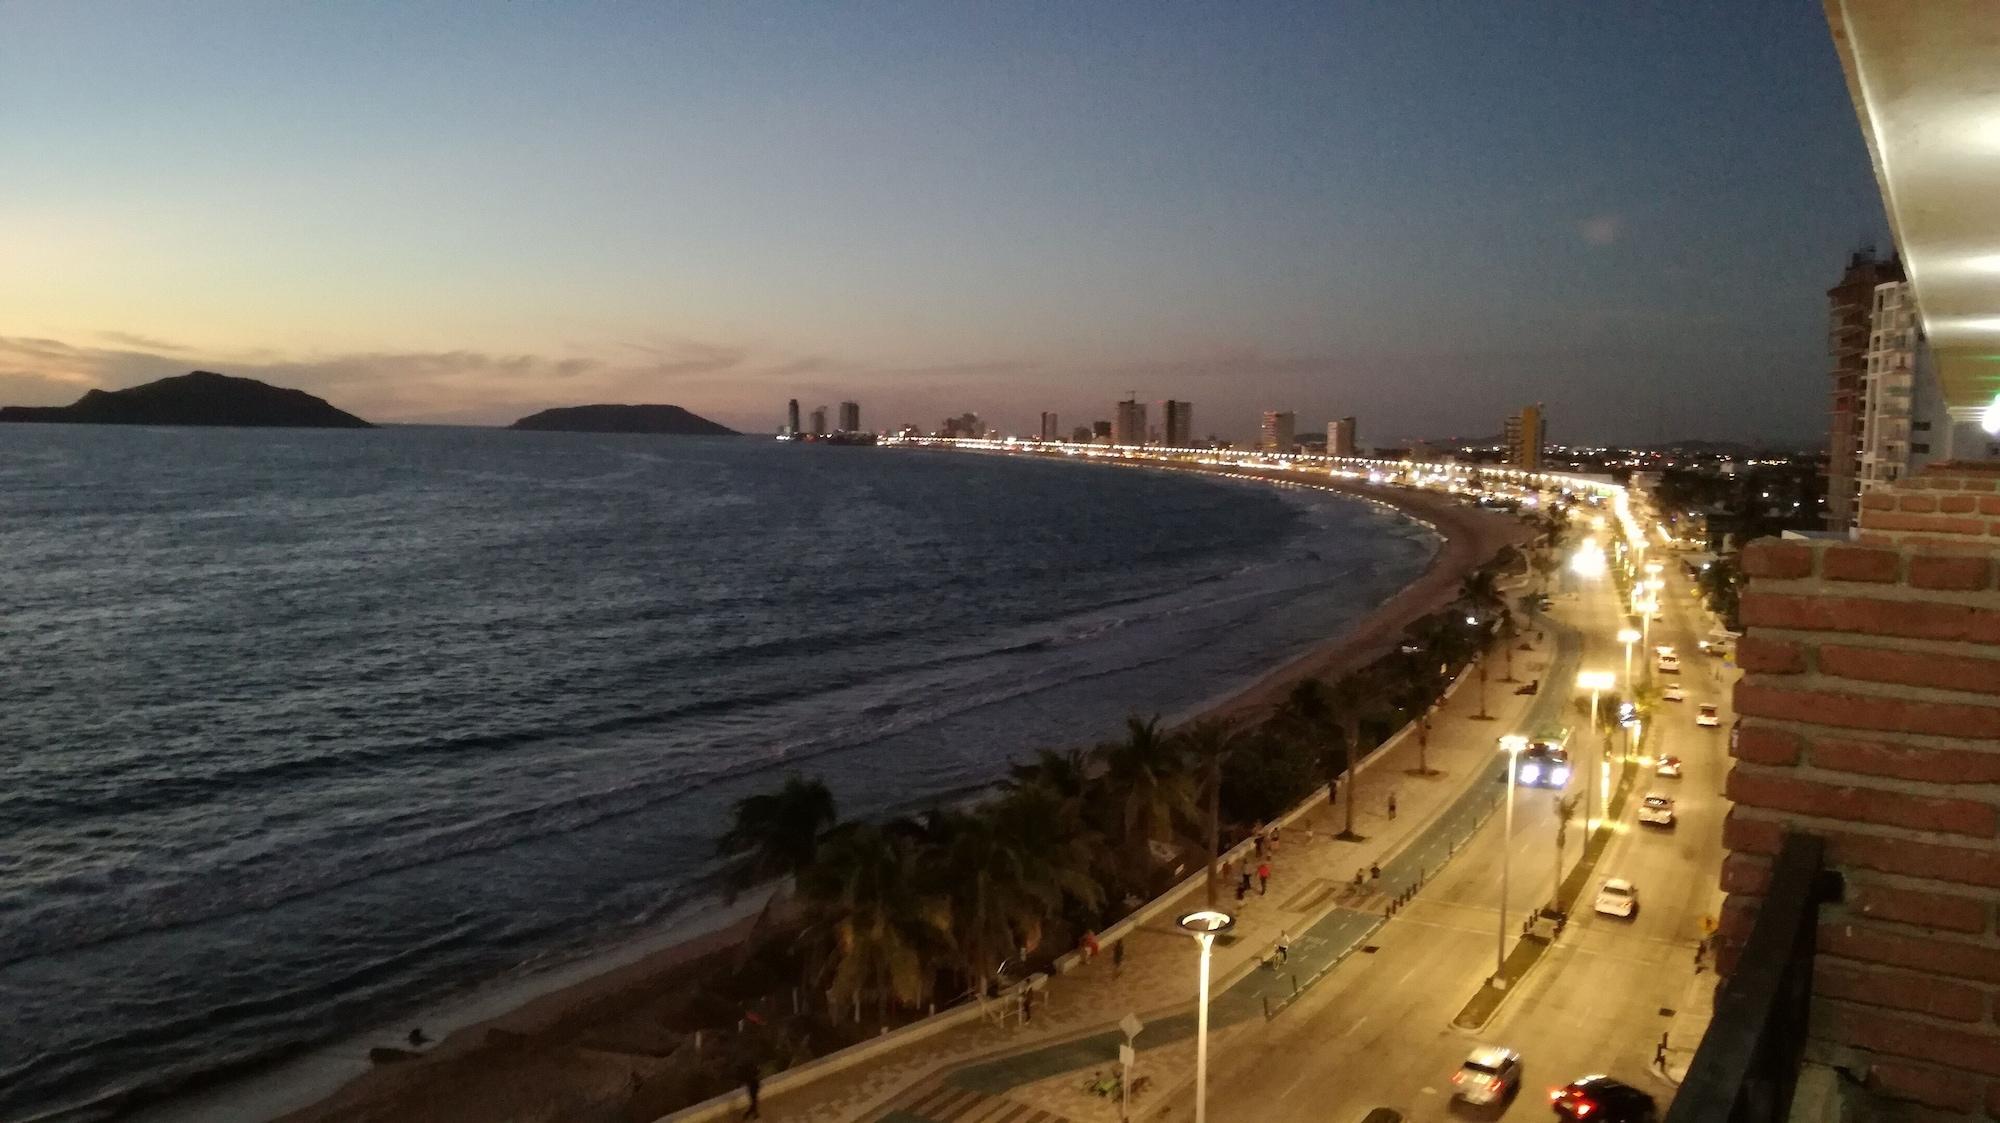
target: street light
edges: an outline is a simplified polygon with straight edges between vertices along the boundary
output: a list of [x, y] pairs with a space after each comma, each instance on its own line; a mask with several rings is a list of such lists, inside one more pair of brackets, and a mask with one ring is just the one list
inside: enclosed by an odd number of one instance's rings
[[1233, 927], [1236, 918], [1220, 910], [1204, 909], [1181, 916], [1177, 923], [1185, 931], [1196, 938], [1200, 946], [1197, 1045], [1197, 1099], [1194, 1123], [1205, 1123], [1207, 1048], [1211, 951], [1215, 936]]
[[1508, 758], [1504, 843], [1494, 982], [1496, 988], [1505, 989], [1504, 965], [1505, 961], [1510, 870], [1511, 864], [1516, 775], [1519, 753], [1528, 746], [1528, 738], [1517, 733], [1499, 737], [1499, 745]]
[[[1584, 671], [1577, 674], [1577, 687], [1591, 691], [1590, 723], [1593, 736], [1598, 734], [1598, 706], [1601, 693], [1613, 688], [1616, 680], [1610, 671]], [[1602, 747], [1600, 741], [1600, 761], [1586, 771], [1586, 824], [1585, 843], [1586, 849], [1594, 831], [1593, 814], [1598, 808], [1595, 791], [1600, 768], [1595, 766], [1602, 763]]]
[[1618, 641], [1624, 645], [1625, 667], [1625, 681], [1628, 692], [1633, 690], [1632, 668], [1633, 644], [1642, 638], [1640, 631], [1625, 626], [1618, 632], [1616, 637]]

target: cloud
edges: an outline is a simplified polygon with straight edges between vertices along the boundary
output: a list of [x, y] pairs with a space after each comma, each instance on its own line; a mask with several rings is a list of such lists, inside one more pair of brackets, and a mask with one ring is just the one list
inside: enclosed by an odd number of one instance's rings
[[1617, 241], [1623, 233], [1624, 219], [1616, 214], [1605, 214], [1583, 219], [1577, 225], [1578, 232], [1584, 241], [1593, 246], [1608, 246]]

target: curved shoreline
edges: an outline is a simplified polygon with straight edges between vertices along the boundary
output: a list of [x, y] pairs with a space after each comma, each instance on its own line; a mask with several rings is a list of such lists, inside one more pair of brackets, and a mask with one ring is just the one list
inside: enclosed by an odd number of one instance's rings
[[[691, 937], [661, 945], [658, 939], [634, 941], [578, 962], [568, 981], [452, 1030], [417, 1057], [355, 1072], [327, 1094], [262, 1097], [263, 1110], [240, 1098], [234, 1105], [255, 1114], [237, 1115], [213, 1102], [192, 1116], [174, 1110], [195, 1105], [170, 1102], [161, 1106], [184, 1118], [269, 1118], [273, 1109], [284, 1123], [332, 1123], [345, 1120], [555, 1118], [574, 1097], [616, 1096], [643, 1057], [634, 1054], [622, 1069], [607, 1055], [599, 1065], [581, 1056], [594, 1025], [624, 1014], [702, 971], [706, 960], [738, 946], [751, 929], [751, 917], [742, 917]], [[1297, 487], [1313, 487], [1385, 507], [1434, 531], [1441, 541], [1422, 573], [1350, 626], [1203, 709], [1197, 715], [1241, 718], [1274, 705], [1300, 678], [1338, 676], [1364, 665], [1395, 645], [1407, 624], [1454, 600], [1461, 579], [1504, 546], [1525, 540], [1528, 531], [1514, 518], [1473, 509], [1445, 496], [1403, 488], [1356, 483], [1317, 474], [1247, 474], [1182, 463], [1125, 461], [1117, 466], [1196, 472]], [[491, 1114], [501, 1104], [468, 1090], [477, 1088], [506, 1098], [506, 1115]], [[491, 993], [483, 1004], [475, 997], [462, 1004], [463, 1009], [493, 1008]], [[502, 1088], [533, 1093], [507, 1097]], [[321, 1049], [322, 1064], [337, 1063]], [[651, 947], [628, 960], [633, 949]]]

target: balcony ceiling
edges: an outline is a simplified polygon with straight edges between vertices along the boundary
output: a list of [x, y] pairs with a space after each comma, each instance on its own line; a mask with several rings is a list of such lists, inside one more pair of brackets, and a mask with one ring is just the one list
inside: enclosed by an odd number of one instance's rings
[[1935, 354], [1947, 406], [1982, 409], [2000, 397], [2000, 0], [1824, 0], [1826, 12], [1895, 235]]

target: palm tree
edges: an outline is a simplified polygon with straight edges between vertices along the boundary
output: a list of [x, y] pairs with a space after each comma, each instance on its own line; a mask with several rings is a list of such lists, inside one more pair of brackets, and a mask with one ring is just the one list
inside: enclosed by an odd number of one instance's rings
[[1045, 748], [1038, 750], [1033, 760], [1012, 765], [1006, 785], [1011, 791], [1031, 786], [1040, 786], [1065, 799], [1082, 800], [1089, 785], [1090, 760], [1083, 750], [1074, 749], [1063, 751]]
[[718, 855], [736, 858], [729, 864], [725, 891], [730, 900], [743, 886], [798, 874], [814, 861], [823, 834], [836, 823], [836, 804], [830, 791], [820, 779], [795, 776], [788, 776], [778, 791], [746, 797], [735, 804], [732, 826], [717, 840]]
[[1197, 723], [1178, 734], [1184, 750], [1200, 767], [1200, 788], [1206, 807], [1205, 841], [1206, 859], [1206, 902], [1211, 909], [1218, 904], [1218, 859], [1220, 851], [1220, 801], [1223, 765], [1228, 758], [1243, 745], [1245, 735], [1235, 730], [1224, 720], [1210, 718]]
[[1561, 563], [1559, 556], [1551, 548], [1534, 554], [1531, 559], [1531, 564], [1538, 577], [1537, 591], [1546, 595], [1548, 588], [1549, 580], [1560, 567]]
[[1193, 790], [1178, 743], [1160, 730], [1157, 717], [1145, 721], [1135, 716], [1128, 718], [1125, 740], [1099, 747], [1105, 770], [1102, 780], [1114, 800], [1117, 825], [1128, 850], [1136, 859], [1135, 869], [1149, 872], [1154, 865], [1150, 844], [1172, 839], [1176, 821], [1194, 821]]
[[944, 899], [927, 891], [920, 876], [923, 866], [913, 846], [872, 825], [862, 824], [832, 832], [823, 840], [817, 859], [800, 873], [799, 885], [815, 919], [806, 936], [820, 942], [825, 960], [822, 972], [833, 1008], [873, 998], [885, 1018], [891, 1001], [914, 1004], [927, 996], [933, 966], [950, 943], [950, 906]]
[[[1275, 716], [1278, 724], [1315, 747], [1314, 758], [1328, 782], [1330, 803], [1344, 785], [1347, 793], [1346, 827], [1338, 837], [1354, 841], [1360, 837], [1354, 831], [1354, 798], [1352, 769], [1357, 759], [1358, 732], [1348, 733], [1350, 720], [1358, 724], [1362, 710], [1354, 692], [1357, 679], [1352, 675], [1330, 689], [1323, 680], [1315, 678], [1300, 680], [1287, 695]], [[1337, 733], [1346, 739], [1336, 743], [1333, 738]]]

